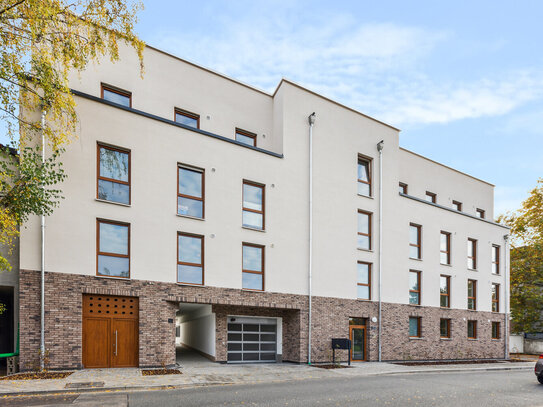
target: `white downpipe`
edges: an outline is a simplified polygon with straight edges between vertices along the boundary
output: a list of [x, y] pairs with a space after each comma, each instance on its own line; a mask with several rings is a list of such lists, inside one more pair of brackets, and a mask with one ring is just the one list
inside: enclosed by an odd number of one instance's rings
[[504, 243], [504, 275], [505, 279], [504, 290], [505, 307], [504, 311], [505, 315], [504, 332], [504, 347], [505, 345], [504, 354], [504, 358], [507, 359], [509, 358], [509, 302], [509, 275], [510, 275], [507, 261], [508, 255], [508, 245], [509, 235], [503, 235]]
[[[40, 366], [41, 370], [44, 370], [45, 342], [45, 271], [45, 215], [41, 214], [41, 287], [40, 332]], [[46, 123], [45, 119], [47, 111], [43, 109], [41, 115], [42, 141], [42, 166], [45, 162], [45, 127]]]
[[312, 159], [313, 153], [312, 154], [313, 147], [312, 143], [313, 133], [313, 126], [315, 122], [315, 112], [308, 116], [309, 130], [309, 257], [308, 262], [309, 266], [308, 275], [308, 364], [311, 365], [311, 343], [312, 337], [311, 335], [312, 331], [311, 327], [312, 323], [312, 248], [313, 226], [313, 180], [312, 171], [313, 163]]
[[382, 197], [382, 183], [383, 185], [382, 176], [383, 173], [382, 168], [382, 151], [384, 147], [384, 141], [382, 140], [377, 145], [377, 149], [379, 153], [379, 237], [378, 260], [378, 361], [381, 362], [382, 358], [382, 339], [381, 341], [382, 335], [382, 287], [382, 244], [383, 240], [382, 235], [382, 214], [383, 210]]

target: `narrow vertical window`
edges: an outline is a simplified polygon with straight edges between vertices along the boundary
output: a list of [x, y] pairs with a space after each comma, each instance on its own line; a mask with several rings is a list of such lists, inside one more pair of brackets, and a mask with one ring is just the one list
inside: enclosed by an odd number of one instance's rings
[[450, 308], [450, 276], [441, 275], [440, 278], [440, 306], [444, 308]]
[[372, 247], [371, 242], [372, 226], [371, 228], [372, 214], [370, 213], [359, 210], [358, 213], [358, 249], [371, 250]]
[[468, 238], [467, 243], [467, 265], [468, 269], [475, 270], [477, 269], [477, 240], [470, 238]]
[[371, 196], [372, 190], [372, 181], [371, 160], [360, 156], [358, 158], [358, 194], [366, 196]]
[[236, 128], [235, 137], [236, 141], [237, 141], [250, 146], [256, 147], [257, 143], [257, 135], [254, 133], [249, 132], [238, 128]]
[[491, 287], [492, 297], [492, 312], [499, 312], [500, 306], [500, 285], [495, 283], [493, 283]]
[[449, 339], [451, 336], [451, 329], [450, 324], [451, 326], [451, 320], [449, 319], [442, 319], [444, 318], [440, 319], [440, 338], [445, 339]]
[[178, 165], [178, 185], [177, 210], [179, 215], [190, 216], [197, 218], [204, 218], [204, 170], [186, 166]]
[[359, 299], [370, 300], [371, 298], [371, 263], [362, 262], [358, 261], [358, 281], [357, 286], [358, 292], [357, 296]]
[[199, 129], [200, 127], [200, 116], [194, 113], [179, 109], [175, 108], [174, 111], [174, 117], [176, 122], [184, 125]]
[[451, 233], [443, 231], [441, 231], [440, 236], [440, 263], [446, 265], [451, 265]]
[[492, 322], [492, 339], [500, 339], [501, 335], [500, 334], [500, 322]]
[[469, 310], [476, 310], [477, 308], [477, 281], [475, 280], [468, 280], [467, 289], [467, 293], [468, 303], [467, 305]]
[[178, 249], [177, 272], [177, 282], [180, 283], [203, 285], [204, 281], [204, 236], [178, 232]]
[[467, 323], [467, 333], [468, 339], [476, 339], [477, 337], [477, 321], [472, 320], [468, 320]]
[[101, 87], [101, 95], [102, 99], [127, 107], [131, 107], [131, 93], [123, 90], [106, 85], [102, 84]]
[[421, 336], [421, 317], [409, 317], [409, 337], [418, 338], [422, 337]]
[[421, 301], [421, 271], [415, 271], [411, 270], [409, 273], [409, 303], [413, 305], [420, 305]]
[[437, 195], [434, 193], [427, 191], [426, 192], [425, 197], [426, 201], [433, 203], [436, 203]]
[[242, 248], [242, 288], [245, 289], [264, 291], [264, 247], [259, 245], [243, 243]]
[[406, 194], [408, 193], [408, 185], [404, 183], [400, 182], [399, 185], [399, 193]]
[[260, 184], [244, 180], [243, 183], [243, 195], [242, 218], [242, 226], [261, 230], [265, 230], [265, 186]]
[[97, 275], [102, 276], [128, 278], [130, 277], [130, 224], [106, 220], [97, 220]]
[[457, 210], [458, 211], [462, 211], [462, 203], [458, 201], [453, 200], [452, 202], [453, 208]]
[[409, 257], [413, 259], [421, 259], [422, 249], [421, 244], [421, 240], [422, 226], [415, 224], [411, 223], [409, 227], [409, 244], [410, 248]]
[[476, 211], [477, 217], [482, 218], [480, 219], [485, 219], [485, 210], [477, 208]]
[[500, 246], [494, 245], [492, 247], [492, 273], [495, 274], [500, 274]]
[[131, 194], [130, 179], [131, 167], [130, 151], [114, 147], [98, 144], [98, 155], [97, 194], [97, 198], [100, 199], [129, 205], [131, 201]]

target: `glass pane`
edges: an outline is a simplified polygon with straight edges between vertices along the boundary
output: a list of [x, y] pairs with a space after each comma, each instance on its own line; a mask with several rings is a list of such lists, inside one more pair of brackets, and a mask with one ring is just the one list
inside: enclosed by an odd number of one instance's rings
[[401, 193], [405, 193], [405, 187], [401, 185], [399, 185], [398, 191]]
[[124, 152], [117, 151], [102, 147], [100, 147], [100, 176], [103, 177], [121, 181], [128, 182], [129, 176], [129, 154]]
[[358, 285], [358, 293], [357, 295], [359, 299], [364, 299], [368, 300], [370, 299], [369, 286], [362, 286]]
[[261, 360], [271, 361], [276, 360], [276, 356], [275, 353], [262, 353], [261, 356]]
[[440, 236], [440, 250], [443, 251], [448, 251], [448, 243], [447, 245], [448, 239], [448, 235], [442, 233]]
[[228, 343], [228, 351], [241, 351], [242, 347], [242, 344], [240, 343]]
[[263, 227], [263, 215], [261, 214], [256, 213], [247, 211], [243, 211], [242, 222], [243, 226], [248, 227], [250, 227], [258, 229], [262, 229]]
[[129, 278], [129, 259], [127, 258], [114, 257], [110, 256], [98, 255], [98, 275], [108, 276], [123, 277]]
[[254, 146], [255, 144], [255, 139], [251, 137], [246, 136], [242, 134], [236, 133], [236, 140], [244, 144], [251, 145], [249, 146]]
[[448, 281], [447, 277], [440, 277], [440, 293], [444, 293], [444, 294], [448, 293]]
[[248, 334], [244, 333], [243, 336], [243, 341], [259, 342], [259, 334]]
[[258, 247], [244, 245], [242, 250], [243, 252], [243, 270], [258, 271], [258, 272], [262, 271], [262, 248]]
[[121, 105], [128, 107], [130, 107], [130, 99], [129, 97], [109, 90], [104, 88], [103, 91], [103, 99]]
[[178, 281], [184, 283], [199, 284], [203, 284], [203, 278], [202, 267], [182, 265], [178, 265]]
[[369, 215], [364, 213], [358, 213], [358, 232], [361, 233], [369, 234]]
[[276, 344], [274, 343], [264, 343], [260, 345], [260, 350], [263, 351], [275, 351]]
[[475, 325], [473, 321], [468, 321], [468, 337], [473, 338], [475, 337]]
[[468, 309], [473, 309], [471, 310], [475, 309], [475, 300], [473, 298], [469, 298], [468, 301]]
[[467, 261], [467, 267], [470, 269], [474, 269], [474, 259], [470, 258], [468, 258]]
[[260, 328], [261, 332], [274, 332], [274, 334], [276, 330], [276, 326], [274, 325], [261, 325]]
[[257, 210], [262, 211], [262, 205], [263, 189], [264, 188], [246, 184], [243, 184], [243, 207], [249, 209]]
[[359, 235], [358, 236], [358, 248], [363, 249], [369, 250], [370, 248], [370, 240], [369, 236]]
[[262, 275], [260, 274], [248, 273], [243, 273], [242, 280], [242, 287], [246, 289], [249, 289], [262, 290]]
[[179, 261], [184, 262], [192, 263], [201, 264], [202, 239], [198, 237], [195, 237], [179, 235], [178, 238], [178, 256]]
[[410, 243], [413, 244], [417, 245], [419, 244], [418, 229], [419, 231], [418, 227], [414, 226], [410, 226], [409, 238]]
[[440, 296], [440, 306], [443, 307], [449, 307], [449, 297], [447, 296]]
[[416, 272], [410, 272], [409, 275], [409, 286], [410, 290], [413, 290], [418, 291], [419, 289], [418, 277], [418, 273]]
[[446, 253], [440, 252], [440, 263], [443, 264], [448, 264], [448, 254]]
[[230, 361], [241, 361], [242, 355], [241, 353], [228, 353], [227, 360]]
[[441, 319], [440, 322], [440, 333], [441, 337], [449, 337], [448, 326], [448, 321], [444, 319]]
[[269, 333], [265, 334], [261, 334], [261, 341], [266, 342], [272, 342], [276, 340], [276, 338], [275, 333]]
[[364, 334], [363, 336], [364, 330], [362, 329], [358, 329], [354, 328], [351, 332], [352, 332], [352, 360], [364, 360]]
[[364, 181], [369, 182], [369, 163], [365, 161], [359, 161], [358, 166], [358, 179]]
[[179, 168], [179, 193], [182, 194], [200, 198], [202, 198], [202, 172], [191, 170], [184, 168]]
[[370, 186], [371, 185], [360, 182], [358, 182], [358, 192], [360, 195], [369, 196], [370, 196]]
[[498, 258], [497, 253], [498, 249], [495, 247], [493, 247], [492, 250], [492, 262], [496, 262], [497, 256]]
[[419, 248], [414, 246], [410, 246], [409, 253], [410, 258], [416, 259], [420, 258], [419, 253]]
[[468, 256], [469, 257], [473, 257], [474, 249], [474, 242], [470, 240], [468, 240], [467, 248]]
[[175, 117], [175, 121], [179, 123], [195, 128], [199, 127], [198, 126], [198, 120], [195, 118], [181, 114], [176, 112]]
[[419, 303], [419, 293], [415, 292], [410, 292], [409, 295], [409, 303], [411, 304], [418, 305]]
[[191, 216], [199, 218], [203, 218], [203, 202], [198, 200], [187, 198], [182, 197], [178, 197], [178, 214], [183, 215]]
[[100, 239], [99, 246], [99, 251], [103, 253], [110, 253], [128, 255], [128, 226], [107, 223], [99, 222], [99, 235]]
[[242, 325], [237, 323], [229, 323], [227, 328], [229, 332], [230, 331], [241, 331], [242, 329], [241, 330]]
[[409, 320], [409, 336], [416, 337], [420, 336], [419, 335], [418, 328], [418, 318], [410, 317]]
[[362, 263], [358, 263], [358, 283], [365, 284], [369, 284], [369, 264]]
[[468, 297], [473, 297], [474, 295], [474, 286], [473, 281], [468, 281]]
[[496, 300], [497, 296], [497, 286], [494, 284], [493, 283], [491, 287], [492, 299], [495, 300]]
[[433, 202], [434, 198], [433, 195], [429, 195], [427, 194], [425, 195], [426, 201], [431, 202]]
[[243, 356], [243, 360], [246, 361], [258, 361], [259, 359], [259, 353], [257, 352], [253, 353], [244, 353]]
[[243, 329], [246, 332], [260, 332], [260, 325], [256, 324], [244, 324]]
[[244, 343], [243, 346], [243, 350], [246, 351], [259, 351], [259, 344], [257, 343]]
[[98, 198], [104, 200], [126, 204], [130, 204], [130, 196], [129, 198], [130, 187], [127, 185], [109, 181], [101, 180], [101, 178], [98, 182]]
[[241, 341], [242, 339], [242, 334], [240, 333], [228, 333], [227, 337], [228, 341]]

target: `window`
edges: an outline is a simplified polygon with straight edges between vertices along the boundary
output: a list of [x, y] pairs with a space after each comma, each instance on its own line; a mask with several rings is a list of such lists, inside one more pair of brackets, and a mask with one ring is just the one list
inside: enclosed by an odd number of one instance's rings
[[236, 141], [238, 141], [244, 144], [251, 146], [256, 147], [256, 143], [257, 135], [253, 133], [249, 132], [236, 128], [235, 137]]
[[475, 270], [476, 270], [477, 266], [477, 240], [470, 238], [468, 238], [467, 243], [467, 265], [468, 269]]
[[254, 245], [256, 244], [243, 243], [242, 248], [242, 288], [245, 289], [264, 291], [264, 246]]
[[492, 247], [492, 273], [495, 274], [500, 274], [500, 246], [494, 245]]
[[492, 322], [492, 339], [500, 339], [500, 322]]
[[436, 203], [437, 195], [434, 193], [427, 191], [426, 192], [425, 197], [426, 201], [433, 203]]
[[186, 166], [178, 165], [178, 183], [177, 212], [179, 215], [190, 216], [197, 218], [204, 218], [204, 170]]
[[131, 200], [130, 186], [131, 168], [130, 151], [123, 150], [118, 148], [98, 144], [98, 154], [97, 197], [100, 199], [129, 205]]
[[112, 87], [102, 84], [101, 89], [101, 95], [102, 99], [127, 107], [131, 107], [131, 93], [117, 88]]
[[203, 285], [204, 281], [204, 237], [202, 236], [178, 232], [178, 248], [177, 271], [177, 282], [180, 283]]
[[492, 312], [499, 312], [500, 306], [499, 301], [500, 303], [500, 295], [499, 288], [500, 290], [500, 285], [495, 283], [492, 283], [491, 289], [492, 295]]
[[452, 202], [453, 208], [457, 210], [458, 211], [462, 211], [462, 203], [458, 201], [453, 200]]
[[404, 183], [400, 182], [399, 185], [399, 192], [403, 194], [407, 194], [408, 192], [408, 185]]
[[446, 308], [450, 308], [450, 276], [441, 275], [440, 278], [440, 307]]
[[449, 319], [442, 319], [444, 318], [440, 319], [440, 338], [445, 339], [451, 338], [451, 320]]
[[370, 300], [371, 298], [371, 263], [361, 262], [359, 261], [357, 265], [358, 267], [358, 279], [357, 288], [358, 292], [357, 296], [359, 299]]
[[443, 231], [441, 231], [440, 236], [440, 263], [446, 265], [451, 265], [451, 233]]
[[477, 305], [476, 301], [477, 291], [477, 281], [473, 280], [468, 280], [468, 285], [467, 287], [468, 291], [467, 295], [468, 299], [468, 309], [471, 310], [476, 310]]
[[421, 336], [421, 317], [409, 317], [409, 337], [413, 337], [420, 338]]
[[265, 226], [264, 212], [265, 206], [265, 189], [264, 185], [259, 184], [244, 180], [243, 183], [243, 189], [242, 222], [242, 226], [262, 230], [264, 230]]
[[409, 257], [413, 259], [421, 259], [421, 236], [422, 226], [411, 223], [409, 227], [409, 247], [410, 245]]
[[480, 219], [485, 219], [485, 210], [477, 208], [476, 211], [477, 217], [482, 218]]
[[371, 245], [371, 233], [372, 227], [371, 229], [372, 214], [370, 213], [359, 210], [358, 213], [358, 248], [360, 249], [371, 250], [372, 246]]
[[409, 270], [409, 303], [413, 305], [420, 305], [421, 289], [421, 272], [417, 271]]
[[366, 196], [371, 196], [371, 186], [372, 186], [371, 182], [372, 178], [371, 165], [371, 160], [359, 156], [358, 161], [358, 194]]
[[477, 321], [472, 320], [468, 320], [467, 323], [467, 333], [468, 339], [476, 339], [477, 337]]
[[130, 225], [125, 223], [105, 220], [97, 220], [97, 276], [130, 278]]
[[175, 108], [174, 110], [175, 122], [188, 126], [199, 129], [200, 127], [200, 116], [196, 114], [183, 110]]

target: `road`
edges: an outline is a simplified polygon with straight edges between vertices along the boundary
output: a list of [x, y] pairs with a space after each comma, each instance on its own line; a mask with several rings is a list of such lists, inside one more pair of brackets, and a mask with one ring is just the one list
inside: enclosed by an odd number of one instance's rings
[[25, 398], [0, 399], [0, 405], [12, 406], [43, 405], [104, 406], [119, 407], [128, 405], [132, 407], [193, 406], [331, 406], [451, 406], [458, 407], [543, 406], [543, 385], [539, 385], [531, 370], [516, 371], [413, 374], [367, 377], [354, 377], [328, 380], [314, 379], [281, 383], [242, 385], [214, 386], [126, 393], [95, 393], [78, 395]]

